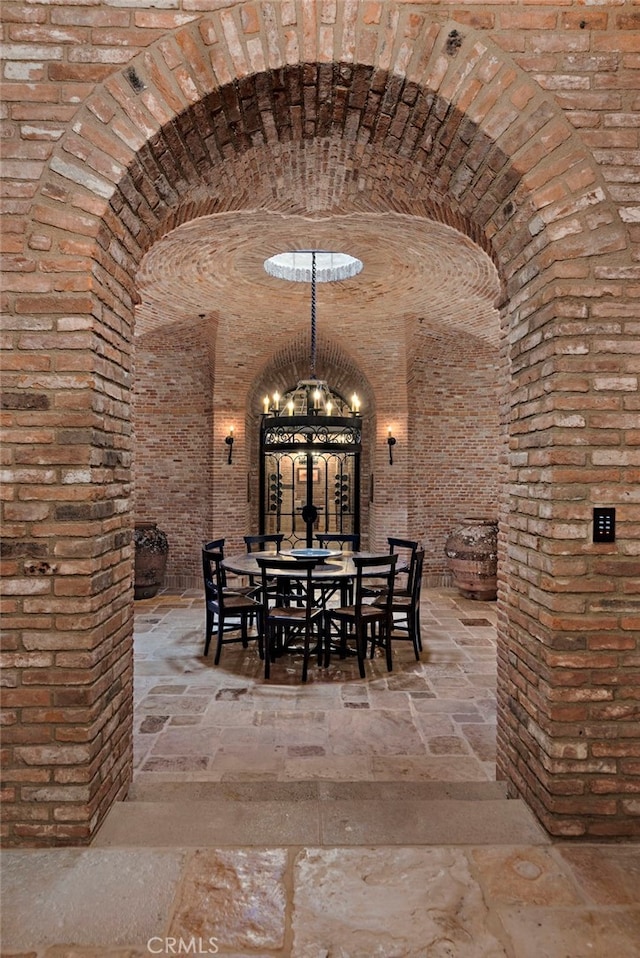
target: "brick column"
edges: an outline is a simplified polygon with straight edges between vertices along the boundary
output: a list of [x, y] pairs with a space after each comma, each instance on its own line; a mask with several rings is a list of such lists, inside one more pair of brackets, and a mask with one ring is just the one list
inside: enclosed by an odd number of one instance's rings
[[[38, 296], [16, 292], [8, 327], [2, 394], [5, 430], [3, 448], [5, 493], [2, 553], [5, 577], [3, 617], [3, 841], [7, 844], [66, 844], [87, 842], [113, 800], [124, 795], [131, 774], [132, 708], [132, 547], [128, 506], [131, 447], [128, 394], [128, 346], [116, 321], [98, 323], [92, 314], [101, 308], [95, 298], [71, 292]], [[73, 286], [74, 279], [51, 271], [51, 284]]]
[[[640, 835], [640, 766], [638, 762], [638, 642], [640, 638], [639, 564], [633, 532], [639, 513], [634, 501], [635, 425], [639, 378], [634, 354], [624, 352], [624, 315], [612, 328], [611, 315], [618, 307], [606, 305], [607, 321], [596, 315], [604, 307], [565, 296], [528, 316], [536, 335], [522, 337], [511, 357], [517, 367], [510, 391], [521, 399], [510, 422], [510, 507], [506, 515], [502, 575], [504, 601], [499, 654], [499, 731], [498, 768], [553, 835], [603, 837]], [[618, 508], [618, 539], [610, 543], [593, 542], [593, 508], [599, 504]]]

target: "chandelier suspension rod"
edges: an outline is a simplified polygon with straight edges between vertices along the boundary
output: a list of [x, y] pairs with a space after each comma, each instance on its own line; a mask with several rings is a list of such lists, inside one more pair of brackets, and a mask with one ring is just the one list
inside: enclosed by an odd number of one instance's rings
[[311, 287], [311, 361], [310, 378], [316, 379], [316, 253], [312, 250]]
[[[308, 410], [301, 414], [311, 416], [311, 407], [315, 416], [322, 407], [327, 416], [331, 416], [335, 398], [340, 399], [339, 408], [349, 406], [342, 398], [333, 393], [326, 382], [318, 380], [316, 365], [317, 361], [317, 282], [335, 282], [351, 278], [359, 273], [363, 267], [362, 261], [348, 254], [320, 249], [303, 249], [275, 254], [264, 261], [264, 268], [268, 275], [288, 281], [310, 283], [311, 289], [310, 370], [308, 380], [299, 381], [297, 390], [292, 390], [285, 403], [292, 416], [295, 408]], [[268, 395], [264, 397], [264, 415], [274, 413], [280, 415], [280, 396], [276, 391], [272, 401]], [[355, 415], [360, 415], [360, 401], [354, 392], [350, 411]]]

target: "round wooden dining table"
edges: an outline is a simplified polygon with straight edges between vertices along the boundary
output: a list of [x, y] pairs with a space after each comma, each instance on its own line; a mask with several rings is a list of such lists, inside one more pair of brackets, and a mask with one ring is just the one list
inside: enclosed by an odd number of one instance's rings
[[[364, 558], [383, 555], [387, 553], [362, 551], [354, 552], [336, 550], [334, 554], [319, 562], [312, 571], [312, 581], [317, 582], [318, 590], [316, 601], [319, 607], [326, 609], [328, 601], [335, 595], [339, 596], [340, 606], [353, 603], [353, 591], [351, 587], [357, 573], [353, 559], [355, 555]], [[290, 555], [290, 550], [284, 549], [278, 553], [274, 550], [233, 555], [224, 559], [222, 565], [227, 571], [237, 575], [250, 577], [251, 581], [257, 584], [262, 574], [258, 561], [258, 557], [290, 558], [290, 570], [269, 570], [269, 575], [280, 579], [284, 582], [306, 577], [306, 570], [301, 569], [295, 556]], [[341, 656], [354, 655], [354, 651], [346, 648], [346, 637], [343, 629], [331, 637]], [[397, 556], [396, 572], [406, 572], [409, 564], [405, 559]]]
[[[354, 553], [336, 550], [334, 554], [319, 562], [313, 570], [313, 578], [319, 581], [345, 580], [347, 582], [355, 577], [356, 571], [353, 556], [368, 557], [381, 555], [382, 553], [359, 551]], [[297, 559], [290, 554], [290, 550], [285, 549], [277, 553], [273, 550], [260, 552], [244, 553], [227, 557], [223, 560], [222, 565], [227, 571], [243, 576], [259, 577], [261, 573], [257, 560], [258, 557], [266, 557], [291, 558], [291, 570], [284, 571], [278, 574], [285, 578], [296, 578], [296, 571]], [[397, 566], [397, 571], [406, 571], [407, 565], [400, 562]], [[303, 571], [300, 576], [307, 575]]]
[[[331, 556], [318, 562], [312, 572], [312, 579], [318, 583], [318, 592], [319, 604], [325, 607], [328, 600], [338, 592], [343, 605], [353, 600], [353, 592], [351, 586], [356, 577], [356, 567], [353, 560], [355, 556], [365, 558], [387, 554], [379, 552], [361, 551], [353, 552], [336, 550]], [[266, 557], [291, 558], [291, 568], [283, 571], [270, 570], [270, 576], [291, 580], [306, 577], [306, 572], [300, 569], [296, 570], [297, 560], [287, 548], [278, 552], [274, 550], [233, 555], [224, 559], [222, 565], [228, 571], [237, 575], [250, 577], [252, 583], [258, 584], [261, 576], [261, 570], [257, 561], [258, 557]], [[397, 556], [396, 574], [408, 571], [408, 561], [403, 557]]]

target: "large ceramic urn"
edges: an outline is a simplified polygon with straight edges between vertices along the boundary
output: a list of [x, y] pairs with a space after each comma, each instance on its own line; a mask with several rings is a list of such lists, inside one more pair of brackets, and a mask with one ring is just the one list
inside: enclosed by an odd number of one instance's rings
[[488, 518], [464, 518], [446, 540], [445, 550], [454, 584], [464, 597], [479, 600], [495, 600], [497, 596], [497, 548], [498, 524], [496, 520]]
[[134, 539], [135, 549], [134, 584], [134, 599], [141, 599], [154, 597], [164, 582], [169, 546], [166, 534], [158, 528], [156, 523], [148, 522], [135, 523]]

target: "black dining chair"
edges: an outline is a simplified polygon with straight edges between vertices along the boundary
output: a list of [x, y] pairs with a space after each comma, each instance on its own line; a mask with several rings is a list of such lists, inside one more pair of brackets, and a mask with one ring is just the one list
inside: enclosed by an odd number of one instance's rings
[[[222, 574], [224, 588], [234, 593], [248, 595], [255, 597], [256, 587], [251, 585], [244, 585], [241, 581], [230, 580], [226, 570], [223, 565], [221, 570]], [[203, 543], [202, 548], [207, 551], [221, 553], [224, 560], [225, 538], [220, 538]]]
[[356, 552], [360, 550], [360, 535], [356, 533], [346, 534], [348, 533], [316, 533], [315, 537], [318, 543], [320, 548], [329, 548], [338, 546], [344, 550], [346, 545], [350, 548], [347, 551]]
[[[420, 616], [420, 604], [424, 557], [424, 549], [416, 550], [411, 596], [394, 593], [392, 602], [393, 632], [387, 639], [390, 644], [398, 638], [412, 641], [415, 659], [419, 660], [422, 649]], [[370, 654], [373, 659], [376, 647], [384, 647], [384, 642], [381, 636], [374, 635]], [[374, 601], [375, 605], [383, 606], [386, 601], [386, 597], [380, 594]]]
[[397, 580], [394, 590], [396, 596], [400, 594], [408, 596], [411, 596], [415, 574], [417, 552], [420, 548], [420, 542], [402, 538], [392, 537], [388, 537], [387, 541], [389, 546], [390, 553], [396, 554], [407, 562], [408, 568], [405, 581]]
[[[255, 619], [257, 623], [257, 635], [259, 655], [263, 659], [263, 629], [261, 621], [262, 608], [260, 602], [248, 595], [232, 591], [226, 584], [225, 571], [222, 565], [224, 553], [202, 548], [202, 559], [206, 609], [205, 643], [204, 656], [208, 655], [211, 640], [214, 630], [217, 637], [214, 664], [219, 664], [223, 644], [228, 644], [241, 642], [244, 648], [248, 648], [249, 636], [249, 624]], [[224, 638], [230, 633], [235, 633], [233, 638]]]
[[[342, 551], [357, 552], [360, 548], [360, 535], [355, 533], [335, 533], [317, 533], [315, 537], [320, 548], [332, 548], [339, 547]], [[323, 582], [320, 587], [321, 601], [325, 606], [334, 595], [340, 593], [340, 601], [343, 605], [353, 602], [353, 584], [352, 580], [342, 578], [342, 579]]]
[[[236, 594], [246, 595], [256, 599], [259, 598], [257, 586], [250, 583], [246, 585], [239, 577], [235, 575], [230, 579], [227, 571], [223, 565], [221, 568], [223, 587], [226, 591]], [[224, 560], [225, 538], [220, 538], [203, 543], [202, 549], [212, 552], [220, 552]], [[215, 615], [212, 613], [207, 613], [212, 620], [207, 622], [207, 634], [210, 634], [215, 626]], [[249, 623], [253, 625], [253, 618]]]
[[[248, 554], [263, 551], [273, 551], [279, 554], [281, 550], [282, 543], [284, 539], [284, 534], [276, 533], [268, 533], [266, 534], [259, 534], [245, 535], [244, 540]], [[260, 590], [262, 586], [261, 576], [249, 575], [248, 580], [254, 590]]]
[[[386, 638], [390, 636], [393, 626], [392, 605], [393, 601], [394, 581], [398, 556], [393, 554], [372, 556], [354, 556], [352, 560], [356, 570], [354, 602], [346, 606], [326, 609], [324, 613], [324, 629], [325, 667], [330, 664], [332, 624], [336, 622], [340, 627], [341, 658], [345, 653], [344, 643], [352, 636], [355, 640], [355, 651], [357, 656], [360, 676], [365, 678], [365, 662], [368, 640], [378, 633], [379, 641], [384, 642], [388, 671], [392, 670], [391, 653], [391, 643]], [[370, 579], [382, 582], [384, 591], [380, 596], [381, 602], [378, 606], [369, 601], [367, 585]]]
[[322, 608], [316, 604], [312, 574], [318, 560], [314, 558], [293, 560], [282, 557], [257, 556], [256, 560], [261, 570], [263, 611], [262, 618], [265, 640], [265, 679], [269, 679], [271, 662], [291, 648], [290, 642], [297, 637], [302, 637], [303, 643], [302, 681], [306, 683], [312, 642], [315, 635], [318, 652], [318, 665], [322, 664], [323, 651], [321, 622]]
[[[415, 567], [415, 555], [421, 544], [417, 541], [395, 537], [388, 537], [387, 541], [389, 548], [389, 553], [398, 555], [399, 562], [406, 563], [406, 570], [399, 571], [394, 587], [394, 594], [410, 596], [412, 590]], [[372, 582], [368, 589], [367, 593], [370, 597], [377, 598], [384, 590], [384, 584]]]
[[284, 534], [279, 533], [267, 534], [244, 535], [244, 540], [246, 547], [248, 553], [259, 551], [269, 551], [271, 546], [275, 546], [275, 551], [280, 552], [282, 543], [284, 539]]

